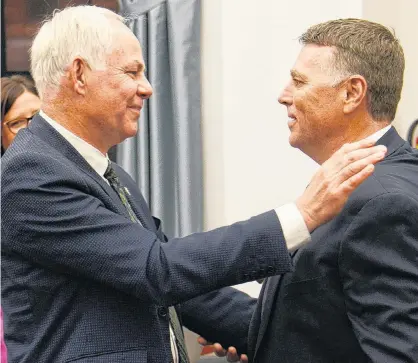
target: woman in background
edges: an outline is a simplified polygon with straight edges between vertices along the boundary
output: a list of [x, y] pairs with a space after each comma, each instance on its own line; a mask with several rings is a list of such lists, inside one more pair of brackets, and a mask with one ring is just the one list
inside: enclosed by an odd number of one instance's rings
[[[1, 78], [1, 156], [12, 142], [19, 130], [26, 127], [34, 115], [39, 111], [41, 103], [33, 81], [23, 76], [16, 75], [14, 76]], [[1, 363], [7, 363], [7, 350], [4, 342], [3, 327], [3, 314], [0, 307], [0, 355]]]
[[41, 103], [33, 81], [21, 75], [17, 75], [9, 77], [1, 77], [1, 152], [2, 155], [11, 143], [19, 130], [26, 127], [34, 115], [39, 111]]

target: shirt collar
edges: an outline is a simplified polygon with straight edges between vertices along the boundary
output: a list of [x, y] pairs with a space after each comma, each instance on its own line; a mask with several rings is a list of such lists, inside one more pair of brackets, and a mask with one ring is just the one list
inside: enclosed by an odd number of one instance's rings
[[103, 154], [97, 149], [93, 146], [73, 133], [57, 122], [52, 119], [41, 110], [40, 110], [39, 114], [44, 119], [72, 145], [96, 172], [101, 176], [104, 177], [104, 174], [108, 166], [109, 162], [108, 156]]
[[373, 134], [365, 138], [364, 140], [371, 140], [375, 142], [376, 142], [381, 138], [389, 131], [392, 126], [393, 125], [389, 125], [379, 130]]

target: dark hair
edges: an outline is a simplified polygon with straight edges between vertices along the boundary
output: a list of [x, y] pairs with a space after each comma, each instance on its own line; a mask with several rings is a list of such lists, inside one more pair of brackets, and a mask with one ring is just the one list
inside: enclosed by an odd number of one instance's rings
[[385, 120], [390, 121], [394, 119], [398, 103], [400, 99], [403, 82], [404, 65], [405, 61], [402, 48], [398, 40], [392, 32], [381, 24], [359, 19], [338, 19], [312, 26], [300, 38], [302, 45], [313, 44], [335, 48], [334, 66], [336, 70], [348, 75], [355, 74], [361, 75], [366, 79], [368, 86], [367, 96], [369, 112], [375, 120]]
[[[38, 96], [38, 93], [34, 83], [30, 78], [20, 75], [14, 75], [10, 77], [1, 77], [1, 122], [4, 118], [17, 99], [19, 97], [26, 91]], [[4, 153], [3, 146], [1, 146], [1, 156]]]

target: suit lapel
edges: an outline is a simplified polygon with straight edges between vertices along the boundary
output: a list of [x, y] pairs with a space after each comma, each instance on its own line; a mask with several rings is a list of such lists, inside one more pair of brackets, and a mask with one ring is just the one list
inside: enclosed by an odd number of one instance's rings
[[260, 296], [258, 305], [262, 305], [257, 307], [257, 311], [259, 314], [259, 320], [260, 324], [258, 330], [258, 332], [255, 349], [254, 350], [254, 358], [255, 358], [267, 328], [269, 321], [271, 309], [276, 297], [276, 292], [280, 283], [281, 275], [269, 277], [264, 283], [266, 285], [264, 291], [264, 295]]
[[261, 320], [262, 301], [265, 293], [266, 280], [265, 280], [259, 296], [255, 311], [252, 316], [249, 327], [248, 340], [248, 355], [250, 358], [250, 362], [255, 355], [256, 348], [258, 349], [257, 343], [260, 326]]
[[99, 184], [103, 191], [114, 201], [119, 213], [128, 217], [129, 219], [129, 215], [125, 207], [122, 203], [118, 195], [90, 165], [68, 141], [57, 131], [51, 126], [40, 116], [36, 115], [31, 122], [27, 130], [22, 130], [31, 132], [46, 143], [54, 148], [59, 153], [69, 160], [80, 170], [98, 184]]

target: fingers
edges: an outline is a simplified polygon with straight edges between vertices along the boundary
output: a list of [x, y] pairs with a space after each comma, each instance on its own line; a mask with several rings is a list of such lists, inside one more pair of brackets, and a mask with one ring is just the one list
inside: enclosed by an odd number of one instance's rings
[[363, 182], [373, 173], [374, 169], [374, 165], [371, 164], [367, 164], [362, 170], [357, 173], [356, 173], [351, 177], [341, 184], [341, 192], [347, 195], [348, 196], [352, 192]]
[[209, 342], [204, 338], [200, 336], [199, 336], [197, 340], [199, 344], [203, 346], [209, 345], [213, 344]]
[[227, 351], [223, 348], [221, 344], [217, 343], [212, 344], [204, 338], [200, 336], [199, 336], [197, 340], [202, 346], [208, 345], [212, 345], [214, 349], [214, 352], [217, 357], [224, 357], [226, 356], [228, 362], [233, 362], [248, 363], [248, 356], [244, 354], [243, 353], [240, 357], [235, 347], [229, 347]]
[[214, 352], [215, 350], [215, 355], [219, 357], [225, 357], [227, 355], [227, 351], [220, 345], [222, 344], [216, 343], [214, 345], [213, 343]]
[[239, 357], [235, 348], [233, 347], [229, 347], [227, 353], [227, 361], [230, 362], [237, 362], [239, 361]]
[[356, 162], [356, 161], [360, 161], [366, 159], [371, 162], [375, 163], [383, 159], [387, 151], [386, 147], [382, 145], [375, 146], [365, 149], [354, 150], [347, 154], [343, 160], [343, 166], [346, 167], [346, 166]]
[[365, 148], [368, 148], [374, 145], [376, 141], [363, 139], [364, 140], [356, 141], [358, 142], [348, 143], [344, 144], [340, 149], [341, 152], [346, 153], [352, 152], [352, 151]]
[[[358, 150], [356, 156], [348, 162], [346, 166], [342, 169], [338, 175], [336, 182], [342, 184], [356, 174], [362, 171], [369, 165], [373, 165], [380, 161], [385, 157], [386, 149], [385, 147], [377, 147], [364, 150]], [[375, 151], [370, 153], [365, 153], [366, 151], [370, 151], [375, 148]], [[366, 174], [362, 173], [362, 177]], [[358, 181], [358, 178], [353, 179]], [[357, 161], [351, 161], [355, 159]]]
[[240, 360], [241, 363], [248, 363], [249, 361], [248, 356], [244, 354], [242, 354]]
[[248, 359], [247, 355], [243, 354], [240, 357], [235, 347], [229, 347], [227, 353], [227, 361], [230, 362], [235, 362], [248, 363]]
[[[376, 158], [372, 157], [375, 163], [383, 159], [387, 150], [385, 146], [381, 145], [371, 147], [351, 150], [348, 152], [344, 151], [344, 147], [342, 148], [336, 153], [324, 164], [324, 168], [331, 174], [338, 173], [343, 169], [359, 160], [362, 160], [370, 157], [371, 156], [376, 156]], [[348, 148], [345, 149], [348, 150]]]
[[365, 140], [351, 144], [346, 144], [327, 161], [321, 166], [300, 198], [296, 201], [296, 205], [301, 213], [308, 229], [311, 232], [320, 225], [326, 223], [340, 212], [351, 193], [365, 180], [370, 176], [374, 169], [374, 164], [380, 161], [384, 158], [387, 151], [386, 147], [382, 145], [376, 146], [369, 146], [374, 143]]

